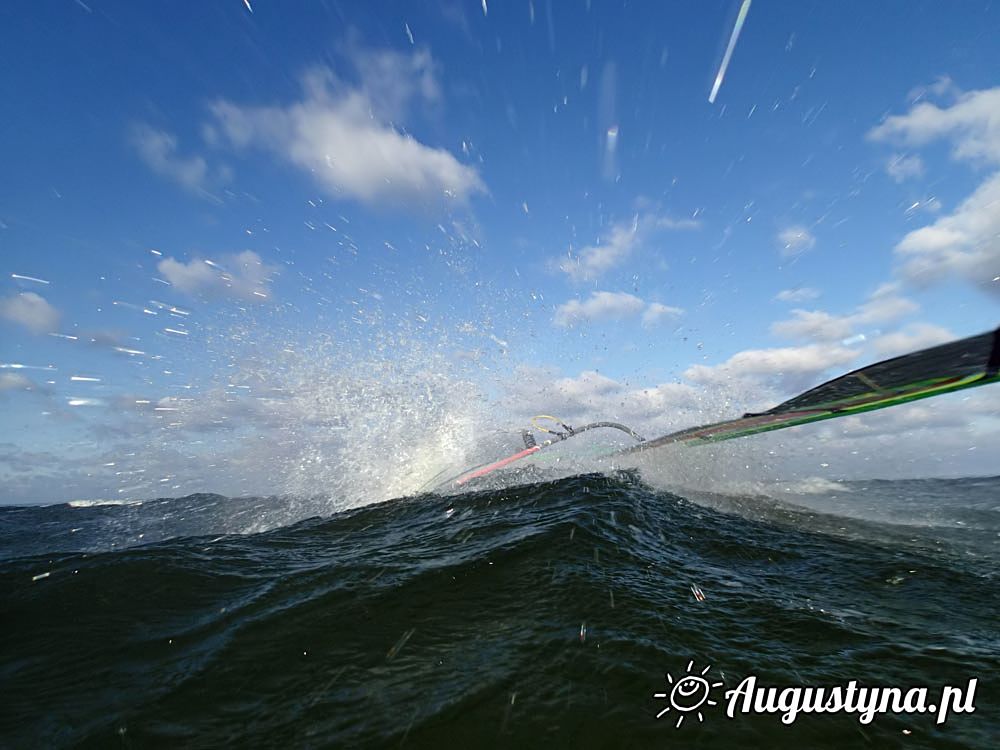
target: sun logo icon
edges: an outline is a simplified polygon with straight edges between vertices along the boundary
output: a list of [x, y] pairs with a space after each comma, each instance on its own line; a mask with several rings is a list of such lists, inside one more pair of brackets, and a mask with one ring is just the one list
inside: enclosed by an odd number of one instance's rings
[[655, 716], [659, 719], [672, 709], [680, 713], [675, 728], [680, 728], [685, 718], [693, 713], [701, 723], [704, 719], [700, 709], [703, 705], [713, 706], [718, 705], [716, 701], [710, 699], [711, 689], [722, 686], [722, 682], [709, 683], [705, 676], [710, 670], [712, 666], [706, 666], [700, 673], [694, 674], [694, 660], [688, 663], [685, 673], [675, 681], [670, 673], [666, 673], [666, 680], [668, 685], [672, 686], [669, 692], [655, 693], [653, 697], [657, 699], [666, 699], [669, 704]]

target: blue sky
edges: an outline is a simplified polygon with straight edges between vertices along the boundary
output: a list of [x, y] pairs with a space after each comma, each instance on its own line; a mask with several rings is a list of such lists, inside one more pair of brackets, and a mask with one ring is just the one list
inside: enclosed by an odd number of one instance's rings
[[[999, 320], [1000, 234], [1000, 14], [988, 5], [752, 3], [715, 103], [708, 102], [741, 3], [461, 2], [429, 3], [147, 3], [68, 1], [6, 4], [0, 11], [0, 86], [5, 104], [0, 143], [0, 406], [5, 414], [0, 467], [8, 502], [175, 494], [187, 491], [336, 493], [344, 473], [358, 474], [384, 494], [401, 493], [484, 431], [509, 428], [538, 410], [569, 419], [620, 418], [651, 434], [760, 407], [865, 362], [995, 327]], [[872, 476], [995, 472], [999, 398], [986, 390], [760, 441], [760, 449], [790, 455], [754, 476]]]

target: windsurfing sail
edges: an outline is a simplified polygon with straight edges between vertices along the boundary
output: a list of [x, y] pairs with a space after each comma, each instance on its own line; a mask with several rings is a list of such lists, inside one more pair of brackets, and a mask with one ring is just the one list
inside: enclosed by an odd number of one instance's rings
[[1000, 381], [1000, 328], [992, 331], [876, 363], [833, 379], [761, 413], [748, 413], [737, 419], [689, 428], [654, 439], [623, 452], [651, 449], [674, 443], [701, 443], [721, 441], [823, 420], [867, 412]]
[[469, 469], [440, 485], [457, 487], [498, 470], [588, 429], [609, 426], [624, 430], [638, 441], [636, 445], [607, 455], [618, 456], [643, 452], [672, 444], [696, 445], [722, 441], [844, 416], [855, 415], [1000, 381], [1000, 326], [996, 330], [929, 348], [869, 365], [826, 382], [788, 400], [765, 412], [747, 413], [736, 419], [688, 428], [650, 440], [644, 440], [623, 424], [600, 422], [575, 430], [550, 417], [534, 418], [554, 420], [564, 428], [564, 432], [548, 429], [533, 420], [534, 427], [555, 436], [538, 444], [525, 432], [525, 449], [507, 457]]

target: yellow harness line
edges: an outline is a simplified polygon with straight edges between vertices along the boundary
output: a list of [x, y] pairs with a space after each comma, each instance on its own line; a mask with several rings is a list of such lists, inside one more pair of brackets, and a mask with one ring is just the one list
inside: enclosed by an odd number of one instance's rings
[[550, 429], [538, 423], [538, 420], [548, 420], [556, 423], [561, 427], [565, 426], [562, 420], [554, 416], [548, 415], [536, 415], [530, 420], [533, 427], [542, 432], [550, 434], [560, 434], [557, 430]]

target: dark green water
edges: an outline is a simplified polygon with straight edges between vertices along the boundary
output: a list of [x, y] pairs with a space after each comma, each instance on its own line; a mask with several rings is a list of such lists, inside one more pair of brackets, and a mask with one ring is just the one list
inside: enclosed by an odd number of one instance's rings
[[[997, 538], [1000, 479], [872, 483], [853, 492], [858, 503], [936, 522], [916, 525], [850, 519], [752, 498], [715, 498], [712, 507], [647, 487], [629, 475], [612, 478], [595, 476], [454, 497], [422, 496], [307, 520], [255, 534], [225, 534], [251, 518], [273, 527], [282, 513], [301, 516], [312, 507], [285, 499], [230, 499], [203, 495], [131, 506], [0, 508], [0, 609], [3, 627], [0, 643], [0, 744], [4, 747], [705, 747], [996, 747], [1000, 728]], [[878, 714], [866, 725], [854, 714], [804, 714], [787, 727], [777, 714], [725, 716], [725, 693], [750, 674], [763, 684], [927, 686], [936, 700], [942, 687], [978, 679], [974, 713], [953, 715], [941, 726], [931, 714]], [[692, 662], [719, 686], [700, 723], [693, 713], [676, 729], [677, 710], [655, 718], [668, 703], [655, 697]]]

